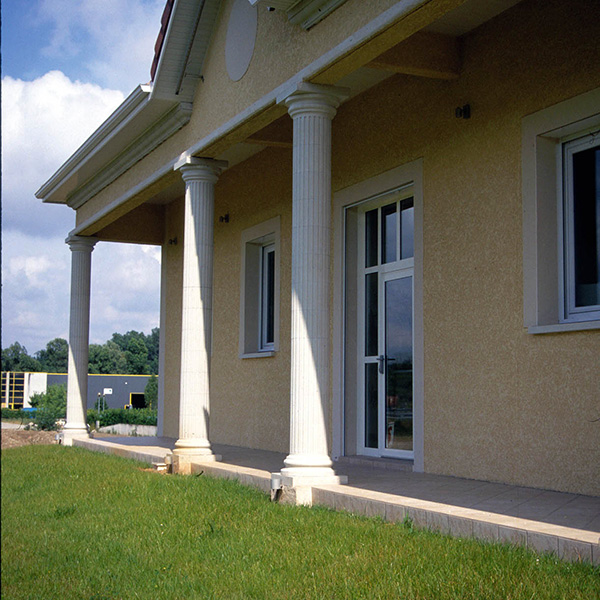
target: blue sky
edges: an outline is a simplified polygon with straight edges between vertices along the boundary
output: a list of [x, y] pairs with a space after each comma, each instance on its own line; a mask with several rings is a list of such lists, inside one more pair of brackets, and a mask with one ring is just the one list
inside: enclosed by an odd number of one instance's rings
[[[32, 355], [54, 337], [68, 338], [70, 269], [70, 252], [64, 241], [75, 222], [75, 213], [67, 207], [43, 204], [33, 196], [37, 190], [109, 115], [137, 85], [148, 82], [154, 43], [159, 30], [165, 0], [2, 0], [2, 348], [18, 340]], [[158, 325], [160, 250], [155, 247], [98, 243], [92, 257], [91, 342], [102, 343], [116, 331], [123, 332], [132, 329], [148, 332]]]

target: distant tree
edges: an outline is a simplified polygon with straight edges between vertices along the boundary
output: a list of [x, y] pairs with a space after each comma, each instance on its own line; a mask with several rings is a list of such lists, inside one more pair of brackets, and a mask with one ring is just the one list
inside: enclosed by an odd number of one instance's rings
[[147, 408], [157, 409], [158, 403], [158, 379], [156, 375], [152, 374], [147, 383], [144, 391], [144, 395]]
[[51, 373], [66, 373], [68, 369], [68, 342], [62, 338], [56, 338], [47, 343], [45, 350], [41, 350], [36, 353], [36, 358], [39, 362], [43, 371]]
[[26, 348], [17, 341], [7, 348], [2, 350], [2, 371], [33, 372], [39, 372], [43, 370], [38, 360], [28, 355]]
[[127, 373], [127, 359], [124, 351], [114, 341], [110, 340], [103, 345], [91, 344], [89, 350], [89, 373], [100, 374], [122, 374]]
[[148, 373], [154, 374], [158, 375], [159, 359], [159, 343], [160, 335], [159, 328], [153, 328], [150, 334], [146, 336], [146, 344], [148, 351]]
[[127, 349], [125, 352], [128, 368], [128, 372], [132, 374], [143, 374], [147, 373], [149, 369], [148, 364], [148, 350], [142, 333], [142, 336], [131, 336], [128, 342]]

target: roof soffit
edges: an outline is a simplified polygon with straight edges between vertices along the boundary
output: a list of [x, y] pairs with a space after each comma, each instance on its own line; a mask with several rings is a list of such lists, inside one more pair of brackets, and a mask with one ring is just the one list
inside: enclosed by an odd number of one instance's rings
[[203, 65], [215, 24], [221, 5], [221, 0], [175, 0], [171, 11], [167, 28], [158, 58], [158, 62], [152, 86], [151, 98], [167, 99], [182, 102], [192, 102], [198, 81], [201, 79]]

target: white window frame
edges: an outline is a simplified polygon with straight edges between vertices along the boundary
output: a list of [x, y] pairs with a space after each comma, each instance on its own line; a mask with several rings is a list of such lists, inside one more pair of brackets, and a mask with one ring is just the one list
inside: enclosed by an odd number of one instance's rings
[[[414, 255], [407, 258], [401, 258], [400, 214], [402, 200], [412, 198], [414, 207], [414, 184], [410, 182], [370, 198], [363, 199], [357, 204], [350, 205], [344, 208], [359, 208], [358, 224], [359, 236], [356, 242], [358, 253], [356, 274], [357, 284], [357, 303], [359, 307], [357, 314], [357, 329], [359, 333], [357, 345], [356, 382], [357, 390], [365, 390], [365, 364], [377, 361], [366, 357], [364, 333], [366, 327], [365, 318], [365, 295], [364, 276], [369, 273], [378, 273], [378, 326], [380, 334], [378, 342], [377, 356], [384, 354], [385, 339], [384, 330], [385, 304], [385, 284], [389, 279], [411, 277], [414, 285]], [[381, 397], [378, 400], [378, 434], [379, 446], [375, 448], [367, 447], [365, 443], [365, 430], [366, 418], [364, 402], [360, 402], [357, 408], [357, 423], [356, 436], [358, 453], [365, 456], [414, 459], [414, 451], [385, 449], [385, 411], [383, 402]], [[395, 216], [397, 225], [396, 260], [383, 263], [383, 257], [381, 208], [392, 201], [397, 205]], [[377, 223], [378, 236], [376, 265], [365, 268], [365, 213], [374, 208], [379, 209]], [[380, 381], [378, 387], [380, 396], [385, 393]], [[414, 321], [414, 300], [413, 302], [413, 323]], [[413, 391], [413, 410], [414, 408], [414, 389]]]
[[598, 129], [593, 128], [588, 132], [578, 135], [573, 139], [562, 140], [560, 158], [562, 162], [560, 166], [563, 176], [563, 206], [561, 226], [562, 232], [561, 241], [563, 242], [561, 256], [563, 260], [561, 271], [563, 278], [561, 301], [564, 312], [561, 316], [561, 322], [569, 322], [588, 321], [594, 319], [600, 319], [600, 305], [577, 307], [575, 301], [575, 247], [573, 182], [572, 163], [573, 154], [583, 149], [583, 147], [594, 148], [600, 146], [600, 133]]
[[[279, 347], [279, 311], [280, 247], [280, 218], [276, 217], [243, 231], [241, 238], [240, 322], [239, 358], [261, 358], [273, 356]], [[270, 253], [274, 254], [273, 342], [265, 342], [267, 324], [265, 320], [267, 295], [265, 288], [267, 283], [265, 279], [265, 261]]]
[[563, 144], [590, 131], [600, 127], [600, 87], [584, 94], [524, 117], [522, 121], [522, 158], [524, 325], [529, 333], [535, 334], [600, 329], [600, 320], [589, 313], [585, 321], [568, 318], [565, 309], [564, 219], [563, 170]]

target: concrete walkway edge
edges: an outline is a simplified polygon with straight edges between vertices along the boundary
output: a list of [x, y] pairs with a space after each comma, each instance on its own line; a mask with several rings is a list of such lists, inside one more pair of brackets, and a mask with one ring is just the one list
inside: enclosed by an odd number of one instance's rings
[[[484, 511], [343, 485], [327, 485], [312, 488], [312, 503], [364, 516], [379, 517], [391, 522], [401, 522], [408, 518], [415, 527], [428, 529], [457, 537], [477, 539], [523, 546], [541, 553], [553, 553], [563, 560], [588, 562], [600, 566], [600, 536], [595, 532]], [[203, 473], [212, 476], [236, 480], [243, 484], [256, 487], [265, 492], [270, 492], [271, 473], [264, 470], [219, 462], [192, 464], [192, 473]], [[117, 455], [147, 463], [162, 462], [170, 450], [156, 446], [131, 446], [100, 439], [74, 439], [74, 445], [94, 451]]]

